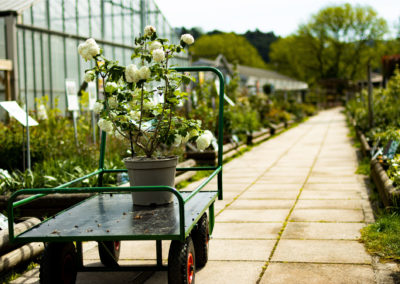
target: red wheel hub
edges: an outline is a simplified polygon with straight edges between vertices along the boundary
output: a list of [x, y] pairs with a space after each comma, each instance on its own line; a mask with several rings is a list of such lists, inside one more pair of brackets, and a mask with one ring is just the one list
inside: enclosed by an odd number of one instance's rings
[[191, 253], [189, 253], [187, 261], [187, 276], [188, 282], [189, 284], [192, 283], [194, 275], [194, 261], [193, 254]]
[[115, 250], [118, 251], [119, 251], [120, 247], [120, 241], [115, 241], [114, 244]]

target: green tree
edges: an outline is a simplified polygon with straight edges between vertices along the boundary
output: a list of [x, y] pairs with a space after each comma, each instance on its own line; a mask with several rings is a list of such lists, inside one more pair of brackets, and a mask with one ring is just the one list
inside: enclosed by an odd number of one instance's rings
[[201, 57], [205, 58], [214, 59], [220, 54], [223, 54], [229, 62], [235, 62], [239, 64], [244, 65], [262, 68], [266, 68], [266, 65], [254, 46], [249, 43], [244, 37], [233, 33], [219, 33], [221, 34], [204, 35], [200, 37], [190, 49], [193, 55], [194, 61]]
[[257, 29], [253, 32], [254, 31], [248, 31], [243, 35], [258, 51], [261, 56], [265, 62], [269, 63], [270, 61], [269, 55], [270, 51], [270, 45], [277, 40], [278, 40], [278, 38], [273, 32], [263, 33]]
[[332, 6], [321, 10], [311, 18], [307, 24], [300, 26], [297, 32], [272, 44], [270, 54], [272, 66], [281, 72], [306, 81], [312, 84], [322, 79], [334, 78], [347, 79], [351, 80], [365, 78], [366, 64], [375, 58], [375, 62], [381, 58], [377, 51], [382, 50], [383, 37], [388, 31], [386, 22], [383, 18], [379, 18], [376, 12], [370, 6], [353, 6], [346, 4], [339, 6]]
[[179, 36], [179, 37], [184, 34], [191, 34], [194, 38], [196, 40], [201, 36], [204, 34], [201, 28], [199, 27], [193, 27], [189, 29], [184, 27], [180, 27], [182, 28], [176, 28], [175, 30]]

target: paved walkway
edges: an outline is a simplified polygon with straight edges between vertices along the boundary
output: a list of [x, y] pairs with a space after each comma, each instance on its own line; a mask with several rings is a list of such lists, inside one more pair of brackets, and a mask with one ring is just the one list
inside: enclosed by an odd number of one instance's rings
[[[224, 166], [224, 200], [216, 202], [216, 221], [213, 238], [210, 242], [210, 257], [206, 267], [196, 273], [196, 282], [201, 284], [244, 283], [374, 283], [374, 274], [371, 264], [371, 259], [358, 239], [360, 235], [359, 231], [371, 217], [364, 184], [362, 178], [354, 174], [357, 166], [357, 160], [355, 152], [351, 145], [344, 118], [339, 109], [324, 111], [300, 125], [260, 145]], [[153, 242], [123, 242], [120, 263], [154, 263], [155, 255], [155, 246]], [[137, 283], [136, 273], [79, 273], [77, 283]], [[86, 244], [85, 263], [98, 263], [97, 250], [93, 243]], [[158, 272], [144, 283], [150, 284], [167, 282], [166, 272]], [[19, 279], [14, 283], [37, 283], [38, 270], [32, 270], [28, 277]], [[168, 258], [168, 242], [163, 242], [163, 257]]]

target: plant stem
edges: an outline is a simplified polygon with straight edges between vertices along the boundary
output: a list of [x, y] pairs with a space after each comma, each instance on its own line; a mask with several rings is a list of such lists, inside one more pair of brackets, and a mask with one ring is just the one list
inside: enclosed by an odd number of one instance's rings
[[133, 159], [135, 155], [133, 144], [133, 142], [132, 131], [129, 131], [130, 140], [131, 154], [131, 158]]
[[136, 137], [135, 143], [137, 144], [138, 142], [139, 137], [141, 134], [141, 129], [143, 113], [143, 109], [144, 95], [144, 87], [142, 84], [141, 91], [141, 100], [140, 113], [139, 126], [138, 133]]

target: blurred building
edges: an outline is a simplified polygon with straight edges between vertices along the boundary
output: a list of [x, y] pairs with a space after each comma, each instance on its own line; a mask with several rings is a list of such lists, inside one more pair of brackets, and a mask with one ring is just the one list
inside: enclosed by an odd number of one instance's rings
[[[299, 100], [303, 99], [305, 92], [308, 88], [308, 84], [281, 74], [275, 71], [241, 65], [236, 65], [236, 71], [240, 77], [241, 86], [247, 88], [250, 94], [255, 94], [263, 92], [263, 87], [267, 84], [272, 92], [286, 94], [291, 93], [299, 96]], [[215, 60], [201, 58], [197, 61], [193, 63], [193, 65], [204, 66], [211, 66], [219, 68], [224, 74], [227, 82], [235, 74], [234, 65], [228, 62], [223, 55], [219, 55]]]
[[[267, 84], [272, 86], [273, 90], [278, 91], [299, 91], [308, 89], [308, 84], [304, 82], [294, 79], [271, 70], [269, 70], [241, 65], [237, 65], [236, 68], [241, 80], [242, 85], [247, 87], [258, 92], [262, 92], [262, 87]], [[226, 76], [233, 76], [234, 70], [234, 65], [229, 63], [223, 55], [219, 55], [215, 60], [201, 58], [197, 61], [193, 63], [193, 65], [204, 66], [211, 66], [216, 67], [223, 71]]]

